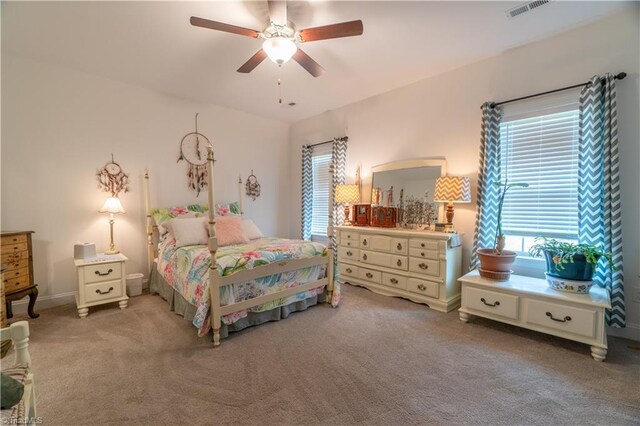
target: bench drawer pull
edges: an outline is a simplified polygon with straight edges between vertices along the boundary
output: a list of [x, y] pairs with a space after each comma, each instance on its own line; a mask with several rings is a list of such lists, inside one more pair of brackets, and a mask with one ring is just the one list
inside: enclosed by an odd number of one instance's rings
[[564, 323], [564, 322], [571, 321], [571, 317], [570, 316], [566, 316], [562, 319], [554, 318], [552, 313], [550, 312], [546, 312], [546, 316], [548, 316], [551, 320]]
[[493, 307], [500, 306], [500, 302], [498, 301], [492, 304], [487, 302], [484, 298], [479, 299], [487, 306]]

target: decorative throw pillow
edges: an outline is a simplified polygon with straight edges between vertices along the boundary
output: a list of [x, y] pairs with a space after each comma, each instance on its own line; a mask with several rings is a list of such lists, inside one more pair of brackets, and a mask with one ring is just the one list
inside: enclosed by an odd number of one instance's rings
[[234, 203], [226, 204], [217, 204], [216, 207], [216, 213], [218, 216], [239, 215], [240, 215], [240, 210], [239, 203], [237, 202], [232, 202]]
[[4, 410], [12, 407], [20, 401], [24, 392], [24, 385], [8, 375], [4, 373], [0, 373], [0, 408]]
[[207, 230], [204, 224], [206, 224], [206, 218], [202, 217], [197, 218], [188, 218], [174, 219], [169, 222], [170, 224], [171, 231], [176, 241], [176, 248], [194, 245], [206, 245], [208, 242], [208, 235]]
[[236, 244], [246, 244], [250, 241], [244, 231], [242, 220], [239, 216], [229, 215], [231, 216], [223, 216], [216, 219], [215, 227], [217, 240], [219, 246], [224, 246]]
[[192, 204], [192, 205], [168, 208], [158, 208], [152, 209], [151, 214], [158, 228], [160, 235], [164, 235], [169, 230], [163, 225], [175, 217], [200, 217], [208, 210], [208, 206], [205, 204]]
[[249, 240], [252, 240], [264, 237], [264, 235], [261, 231], [251, 219], [243, 219], [242, 223], [245, 234]]

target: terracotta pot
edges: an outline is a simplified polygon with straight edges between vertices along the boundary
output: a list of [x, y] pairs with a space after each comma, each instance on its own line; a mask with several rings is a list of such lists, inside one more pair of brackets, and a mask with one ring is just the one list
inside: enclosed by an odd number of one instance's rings
[[477, 253], [482, 269], [486, 271], [499, 272], [511, 272], [511, 266], [514, 262], [516, 258], [516, 252], [505, 250], [504, 249], [500, 255], [495, 249], [478, 249]]

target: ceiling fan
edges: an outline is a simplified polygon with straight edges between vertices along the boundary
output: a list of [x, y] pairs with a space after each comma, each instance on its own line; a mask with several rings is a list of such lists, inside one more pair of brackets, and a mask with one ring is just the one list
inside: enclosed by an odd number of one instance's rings
[[363, 35], [363, 25], [361, 20], [352, 21], [323, 26], [297, 30], [294, 24], [288, 21], [286, 1], [268, 0], [270, 18], [261, 32], [254, 30], [192, 16], [189, 22], [194, 26], [232, 33], [254, 38], [264, 39], [263, 46], [245, 63], [237, 71], [241, 73], [249, 73], [255, 68], [267, 57], [280, 66], [292, 58], [314, 77], [318, 77], [324, 73], [325, 69], [298, 47], [299, 43], [354, 36]]

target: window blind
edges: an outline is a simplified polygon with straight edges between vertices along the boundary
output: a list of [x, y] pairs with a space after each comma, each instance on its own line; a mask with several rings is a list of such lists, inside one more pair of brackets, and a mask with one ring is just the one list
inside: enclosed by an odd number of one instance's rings
[[531, 237], [540, 236], [555, 238], [577, 240], [578, 230], [578, 140], [579, 124], [578, 97], [573, 98], [573, 103], [567, 102], [565, 93], [561, 106], [553, 112], [548, 106], [539, 110], [537, 116], [535, 108], [526, 112], [518, 111], [519, 120], [511, 113], [511, 120], [505, 107], [505, 115], [508, 119], [503, 121], [500, 126], [502, 179], [512, 183], [525, 182], [529, 184], [529, 188], [513, 188], [507, 194], [503, 207], [503, 232], [507, 235], [527, 236]]
[[329, 180], [329, 168], [331, 157], [331, 153], [323, 153], [325, 154], [313, 155], [312, 160], [313, 186], [312, 213], [311, 234], [317, 236], [327, 236], [328, 220], [328, 203], [330, 183]]

